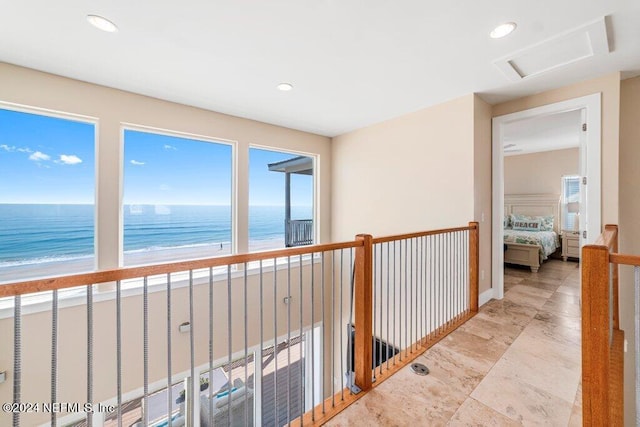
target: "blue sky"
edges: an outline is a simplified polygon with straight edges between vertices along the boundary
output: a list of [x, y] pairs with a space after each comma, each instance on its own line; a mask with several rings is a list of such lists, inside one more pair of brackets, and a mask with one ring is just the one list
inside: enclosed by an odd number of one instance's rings
[[[209, 205], [229, 205], [231, 198], [231, 146], [227, 145], [170, 136], [127, 130], [125, 134], [125, 167], [124, 204], [168, 204]], [[281, 173], [268, 171], [268, 164], [297, 156], [291, 154], [267, 150], [250, 148], [249, 169], [250, 178], [249, 201], [251, 206], [265, 205], [270, 206], [284, 205], [285, 175]], [[292, 205], [312, 206], [312, 178], [308, 176], [293, 175], [292, 180]]]
[[150, 204], [215, 205], [229, 205], [231, 200], [231, 146], [151, 133], [126, 130], [124, 140], [124, 204]]
[[90, 124], [0, 109], [0, 203], [94, 203], [95, 160], [94, 155], [94, 126]]
[[[298, 156], [291, 154], [255, 148], [251, 148], [249, 155], [250, 180], [249, 199], [250, 206], [271, 205], [279, 205], [284, 206], [285, 200], [285, 173], [273, 172], [268, 171], [268, 164], [278, 162]], [[292, 174], [291, 179], [291, 204], [294, 206], [312, 206], [313, 202], [313, 180], [312, 176]]]
[[[94, 203], [95, 180], [94, 128], [91, 124], [0, 109], [0, 203]], [[124, 156], [124, 204], [178, 204], [229, 205], [231, 201], [231, 146], [176, 137], [126, 130]], [[259, 149], [250, 149], [250, 205], [284, 205], [284, 174], [268, 171], [267, 164], [296, 156], [291, 154]], [[292, 175], [292, 205], [312, 206], [312, 176]]]

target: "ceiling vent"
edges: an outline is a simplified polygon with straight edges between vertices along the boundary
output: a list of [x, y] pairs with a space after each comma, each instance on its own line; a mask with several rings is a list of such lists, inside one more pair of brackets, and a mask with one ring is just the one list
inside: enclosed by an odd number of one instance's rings
[[572, 63], [586, 58], [609, 53], [609, 47], [605, 19], [604, 17], [593, 22], [551, 38], [502, 58], [493, 63], [504, 73], [507, 78], [513, 81], [519, 81]]

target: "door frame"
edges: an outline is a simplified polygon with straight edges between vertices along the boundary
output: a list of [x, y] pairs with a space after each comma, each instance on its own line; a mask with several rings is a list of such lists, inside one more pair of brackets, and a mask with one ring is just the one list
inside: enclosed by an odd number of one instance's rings
[[[580, 175], [586, 178], [585, 199], [581, 205], [581, 218], [588, 218], [588, 225], [584, 221], [580, 221], [581, 246], [595, 241], [601, 230], [601, 92], [585, 96], [499, 116], [492, 118], [492, 222], [492, 282], [491, 295], [483, 295], [485, 301], [491, 298], [502, 299], [504, 295], [504, 263], [503, 232], [504, 202], [504, 156], [502, 140], [504, 126], [509, 123], [530, 118], [541, 117], [564, 112], [579, 110], [583, 110], [587, 127], [585, 132], [587, 137], [581, 138], [580, 149]], [[587, 216], [582, 216], [582, 208], [586, 209]], [[582, 236], [586, 230], [586, 238]]]

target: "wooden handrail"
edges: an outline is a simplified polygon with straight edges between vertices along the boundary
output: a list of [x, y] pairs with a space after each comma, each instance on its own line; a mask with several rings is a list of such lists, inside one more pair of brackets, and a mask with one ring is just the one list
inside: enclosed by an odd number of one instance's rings
[[593, 245], [599, 246], [603, 246], [613, 251], [618, 251], [613, 249], [614, 242], [617, 246], [618, 230], [618, 225], [606, 224], [603, 233], [597, 238]]
[[[334, 408], [324, 411], [324, 406], [319, 404], [299, 418], [293, 421], [292, 425], [322, 425], [363, 396], [365, 392], [377, 386], [407, 365], [472, 317], [478, 312], [479, 258], [479, 223], [470, 221], [469, 226], [376, 238], [364, 234], [355, 237], [364, 243], [356, 249], [355, 266], [355, 317], [354, 362], [355, 384], [364, 392], [355, 394], [351, 389], [342, 390], [324, 400], [327, 405], [337, 402]], [[469, 231], [468, 252], [469, 308], [414, 343], [410, 343], [407, 347], [410, 351], [391, 356], [391, 368], [383, 369], [383, 363], [374, 368], [376, 382], [372, 382], [372, 367], [373, 363], [372, 344], [373, 339], [372, 320], [373, 315], [372, 294], [373, 276], [372, 264], [373, 244], [410, 239], [459, 231]]]
[[478, 313], [479, 295], [479, 222], [469, 222], [469, 228], [470, 232], [469, 239], [469, 295], [470, 311], [473, 313]]
[[355, 287], [354, 291], [355, 313], [355, 343], [354, 364], [355, 384], [363, 391], [370, 390], [372, 383], [372, 342], [373, 338], [372, 329], [372, 294], [373, 290], [372, 261], [372, 235], [362, 234], [355, 238], [364, 244], [356, 248], [355, 259]]
[[372, 243], [375, 244], [391, 242], [393, 241], [410, 239], [428, 236], [440, 234], [444, 234], [454, 232], [471, 230], [473, 226], [471, 224], [478, 224], [476, 223], [470, 223], [470, 226], [462, 227], [458, 227], [443, 229], [434, 230], [419, 232], [388, 236], [378, 237], [373, 238]]
[[[612, 305], [613, 315], [613, 327], [615, 330], [619, 330], [619, 266], [614, 264], [611, 269], [612, 279], [612, 291], [613, 301]], [[618, 253], [618, 226], [609, 224], [605, 226], [605, 236], [610, 239], [608, 247], [609, 249], [609, 255], [611, 252]]]
[[622, 405], [622, 390], [623, 380], [621, 367], [623, 363], [622, 343], [624, 339], [624, 332], [619, 329], [618, 280], [618, 265], [610, 266], [614, 259], [628, 259], [612, 253], [618, 251], [618, 228], [614, 225], [607, 225], [601, 236], [591, 245], [585, 245], [582, 249], [582, 379], [583, 401], [583, 425], [622, 425], [623, 410]]
[[[398, 355], [390, 357], [391, 367], [386, 372], [378, 372], [376, 381], [372, 383], [372, 389], [377, 387], [419, 357], [436, 344], [444, 339], [450, 334], [467, 321], [476, 315], [473, 313], [466, 313], [458, 318], [439, 334], [430, 335], [424, 343], [415, 346], [416, 350], [401, 360]], [[333, 409], [323, 412], [323, 404], [321, 403], [297, 419], [293, 420], [289, 425], [298, 426], [310, 425], [319, 426], [323, 425], [365, 395], [365, 393], [353, 394], [347, 387], [346, 389], [337, 391], [334, 395], [329, 397], [324, 401], [327, 406], [333, 405], [334, 400], [336, 405]]]
[[608, 396], [610, 348], [609, 343], [609, 291], [608, 248], [603, 245], [588, 245], [583, 247], [581, 260], [582, 264], [582, 305], [583, 309], [582, 322], [582, 378], [583, 400], [583, 420], [590, 420], [586, 425], [608, 425], [609, 394]]
[[[362, 247], [363, 241], [357, 241], [323, 244], [252, 253], [232, 255], [218, 257], [134, 267], [129, 267], [79, 274], [47, 277], [40, 279], [0, 284], [0, 298], [54, 290], [59, 290], [91, 284], [98, 284], [176, 272], [218, 267], [276, 258], [309, 254], [335, 250]], [[372, 239], [373, 244], [458, 231], [471, 230], [473, 226], [433, 230], [382, 237]]]
[[[416, 357], [478, 312], [478, 303], [479, 224], [471, 221], [468, 226], [383, 237], [374, 239], [370, 234], [359, 234], [354, 241], [291, 248], [269, 251], [226, 256], [135, 267], [131, 267], [65, 276], [52, 277], [28, 281], [0, 284], [0, 297], [9, 297], [18, 295], [112, 282], [171, 273], [232, 265], [279, 258], [313, 254], [344, 249], [355, 248], [354, 317], [355, 334], [354, 373], [354, 382], [361, 390], [366, 392], [374, 386], [372, 379], [373, 367], [373, 330], [372, 326], [373, 310], [373, 244], [465, 231], [469, 231], [468, 238], [468, 249], [460, 248], [468, 251], [469, 308], [464, 311], [425, 337], [420, 337], [416, 343], [409, 343], [409, 357], [406, 352], [404, 358], [393, 355], [394, 367], [384, 374], [380, 368], [376, 385]], [[324, 419], [335, 415], [336, 411], [328, 411]], [[351, 394], [347, 402], [355, 402], [356, 396]]]
[[233, 255], [145, 266], [124, 268], [72, 275], [52, 277], [28, 281], [0, 284], [0, 297], [8, 297], [46, 291], [63, 289], [91, 284], [97, 284], [177, 272], [224, 266], [277, 258], [305, 255], [336, 250], [361, 247], [363, 243], [359, 240], [349, 242], [333, 243], [283, 249], [261, 252]]
[[636, 266], [640, 267], [640, 256], [629, 255], [616, 253], [611, 253], [609, 257], [609, 261], [614, 264], [623, 265]]

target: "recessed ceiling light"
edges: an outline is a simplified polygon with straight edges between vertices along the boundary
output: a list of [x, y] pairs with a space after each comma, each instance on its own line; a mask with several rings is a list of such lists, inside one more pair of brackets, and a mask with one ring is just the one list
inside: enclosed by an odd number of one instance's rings
[[109, 20], [101, 16], [97, 15], [87, 15], [87, 21], [95, 27], [103, 31], [108, 32], [117, 32], [118, 30], [117, 26]]
[[515, 30], [517, 26], [516, 23], [512, 22], [508, 22], [499, 25], [491, 31], [490, 36], [490, 37], [495, 39], [504, 37], [508, 35]]
[[281, 91], [289, 91], [293, 89], [293, 85], [289, 83], [281, 83], [277, 85], [277, 89], [278, 89]]

